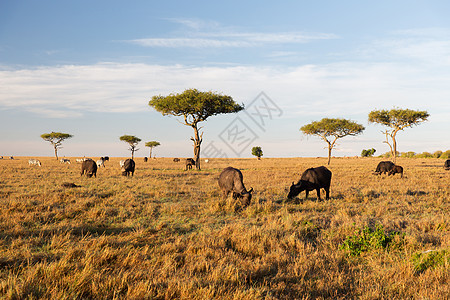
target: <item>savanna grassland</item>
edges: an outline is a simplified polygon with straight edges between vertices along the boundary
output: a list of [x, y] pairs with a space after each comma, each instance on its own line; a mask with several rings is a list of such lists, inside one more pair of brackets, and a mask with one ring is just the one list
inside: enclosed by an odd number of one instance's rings
[[[0, 297], [8, 299], [120, 299], [322, 299], [449, 299], [450, 290], [450, 171], [443, 170], [443, 159], [399, 159], [397, 163], [405, 168], [404, 178], [372, 175], [380, 158], [333, 158], [329, 167], [332, 172], [331, 199], [318, 201], [314, 190], [306, 201], [302, 192], [297, 199], [286, 201], [287, 190], [292, 181], [297, 181], [305, 169], [326, 164], [326, 158], [242, 159], [213, 159], [202, 165], [202, 171], [184, 171], [184, 165], [165, 158], [143, 162], [142, 158], [137, 159], [135, 177], [127, 178], [120, 175], [119, 158], [114, 158], [98, 171], [97, 178], [80, 177], [81, 164], [62, 165], [53, 158], [40, 158], [43, 167], [28, 166], [28, 158], [20, 156], [17, 160], [0, 160]], [[242, 170], [246, 187], [256, 190], [251, 203], [247, 208], [231, 199], [221, 201], [217, 181], [220, 171], [229, 165]], [[82, 187], [62, 188], [62, 182], [74, 182]]]

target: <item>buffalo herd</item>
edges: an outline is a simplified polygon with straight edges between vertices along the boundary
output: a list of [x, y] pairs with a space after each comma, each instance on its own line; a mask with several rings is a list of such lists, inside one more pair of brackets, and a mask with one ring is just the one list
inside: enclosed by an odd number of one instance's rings
[[[315, 190], [317, 194], [317, 199], [321, 201], [320, 193], [320, 189], [325, 189], [325, 199], [330, 199], [330, 191], [332, 172], [324, 166], [310, 168], [304, 171], [297, 183], [292, 182], [287, 197], [289, 199], [295, 198], [303, 191], [305, 191], [305, 199], [307, 199], [309, 192]], [[227, 167], [220, 173], [218, 180], [218, 184], [225, 200], [231, 192], [233, 200], [240, 200], [244, 206], [249, 205], [252, 197], [253, 188], [247, 190], [244, 185], [242, 172], [238, 169], [231, 167]], [[81, 162], [81, 176], [85, 175], [89, 178], [96, 177], [97, 171], [99, 167], [105, 167], [105, 161], [109, 160], [109, 156], [102, 157], [96, 162], [89, 158], [76, 159], [76, 162]], [[403, 178], [403, 167], [397, 165], [390, 161], [382, 161], [377, 164], [376, 170], [372, 173], [375, 175], [387, 174], [388, 176], [398, 174]], [[135, 171], [136, 162], [132, 159], [126, 159], [119, 162], [123, 176], [133, 176]], [[187, 158], [185, 162], [185, 170], [191, 170], [196, 164], [195, 160], [191, 158]], [[41, 166], [41, 162], [36, 159], [29, 159], [29, 165]], [[447, 159], [444, 164], [444, 170], [450, 170], [450, 159]], [[70, 164], [70, 160], [62, 157], [59, 162]], [[179, 162], [180, 158], [174, 158], [173, 162]]]

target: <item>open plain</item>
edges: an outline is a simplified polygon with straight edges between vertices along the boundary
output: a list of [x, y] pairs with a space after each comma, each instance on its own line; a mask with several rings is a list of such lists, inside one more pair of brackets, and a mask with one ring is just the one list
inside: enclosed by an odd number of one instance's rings
[[[201, 171], [184, 171], [184, 161], [177, 163], [168, 158], [151, 159], [147, 163], [137, 157], [135, 177], [121, 177], [118, 158], [113, 158], [98, 170], [96, 178], [80, 177], [81, 165], [71, 158], [72, 164], [61, 164], [54, 158], [41, 156], [42, 167], [28, 165], [28, 157], [19, 157], [13, 160], [0, 160], [0, 297], [8, 299], [120, 299], [341, 299], [448, 299], [450, 292], [450, 171], [445, 171], [441, 159], [398, 159], [397, 163], [404, 167], [404, 176], [371, 175], [381, 158], [333, 158], [329, 167], [332, 173], [330, 200], [317, 200], [315, 191], [310, 192], [308, 200], [304, 200], [304, 192], [289, 202], [286, 197], [290, 184], [297, 181], [305, 169], [327, 164], [324, 158], [209, 159], [209, 163], [203, 163]], [[217, 181], [219, 173], [228, 165], [242, 170], [245, 186], [255, 190], [250, 206], [244, 207], [237, 201], [221, 199]], [[81, 187], [62, 187], [63, 182], [75, 183]]]

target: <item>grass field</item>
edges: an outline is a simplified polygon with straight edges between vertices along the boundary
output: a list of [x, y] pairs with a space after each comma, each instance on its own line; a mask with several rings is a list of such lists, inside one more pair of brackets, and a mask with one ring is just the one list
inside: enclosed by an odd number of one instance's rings
[[[142, 158], [136, 159], [136, 171], [133, 179], [120, 176], [119, 158], [112, 158], [97, 174], [97, 178], [80, 177], [81, 164], [62, 165], [53, 158], [40, 158], [43, 167], [28, 166], [28, 157], [20, 157], [14, 160], [0, 160], [0, 297], [8, 299], [120, 299], [322, 299], [448, 299], [450, 294], [450, 172], [443, 169], [443, 159], [399, 159], [397, 163], [405, 168], [404, 178], [371, 175], [380, 158], [333, 158], [329, 167], [333, 173], [330, 200], [317, 201], [315, 190], [306, 201], [302, 192], [297, 199], [286, 201], [287, 190], [292, 181], [297, 181], [306, 168], [324, 165], [326, 158], [242, 159], [213, 159], [202, 165], [203, 171], [184, 171], [184, 166], [169, 159], [161, 158], [144, 163]], [[244, 207], [230, 199], [221, 200], [216, 178], [227, 165], [241, 169], [246, 187], [255, 189], [251, 205]], [[73, 182], [82, 186], [77, 188], [62, 188], [62, 182]]]

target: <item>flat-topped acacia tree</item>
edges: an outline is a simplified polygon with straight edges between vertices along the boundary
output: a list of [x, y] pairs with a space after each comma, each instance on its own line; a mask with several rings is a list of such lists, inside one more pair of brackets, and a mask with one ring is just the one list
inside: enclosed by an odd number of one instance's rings
[[135, 136], [129, 135], [124, 135], [119, 138], [119, 139], [129, 144], [130, 148], [129, 149], [131, 152], [131, 158], [134, 159], [134, 152], [140, 150], [136, 148], [138, 143], [142, 140], [141, 139]]
[[[370, 112], [368, 116], [368, 121], [371, 123], [378, 123], [386, 126], [392, 128], [389, 130], [387, 129], [381, 133], [385, 134], [386, 140], [383, 142], [389, 145], [391, 154], [393, 158], [394, 164], [396, 161], [397, 151], [397, 147], [396, 134], [403, 129], [418, 125], [428, 119], [429, 115], [428, 111], [418, 111], [407, 109], [393, 109], [389, 110], [375, 110]], [[391, 138], [391, 142], [389, 141], [389, 137]]]
[[145, 143], [145, 146], [150, 148], [150, 151], [149, 158], [152, 158], [152, 152], [153, 148], [158, 146], [161, 144], [157, 141], [150, 141]]
[[58, 149], [63, 147], [61, 146], [63, 141], [72, 137], [73, 137], [73, 135], [66, 133], [56, 132], [52, 132], [50, 133], [45, 133], [40, 136], [44, 140], [49, 142], [53, 145], [55, 154], [56, 160], [58, 160]]
[[167, 96], [153, 96], [148, 105], [160, 112], [164, 115], [183, 116], [184, 124], [193, 128], [195, 137], [191, 137], [194, 148], [194, 159], [196, 163], [196, 168], [200, 171], [200, 152], [203, 134], [200, 130], [199, 123], [207, 120], [209, 117], [220, 114], [236, 113], [244, 109], [244, 104], [240, 105], [233, 100], [231, 96], [224, 95], [216, 93], [210, 91], [206, 92], [202, 92], [196, 89], [188, 89], [179, 94], [171, 94]]
[[342, 138], [346, 136], [354, 136], [360, 134], [365, 128], [364, 126], [352, 121], [345, 119], [338, 118], [334, 119], [324, 118], [319, 121], [315, 121], [309, 124], [303, 126], [299, 129], [306, 135], [314, 135], [318, 136], [324, 140], [328, 145], [328, 165], [330, 164], [331, 156], [332, 149], [336, 146], [337, 139]]

